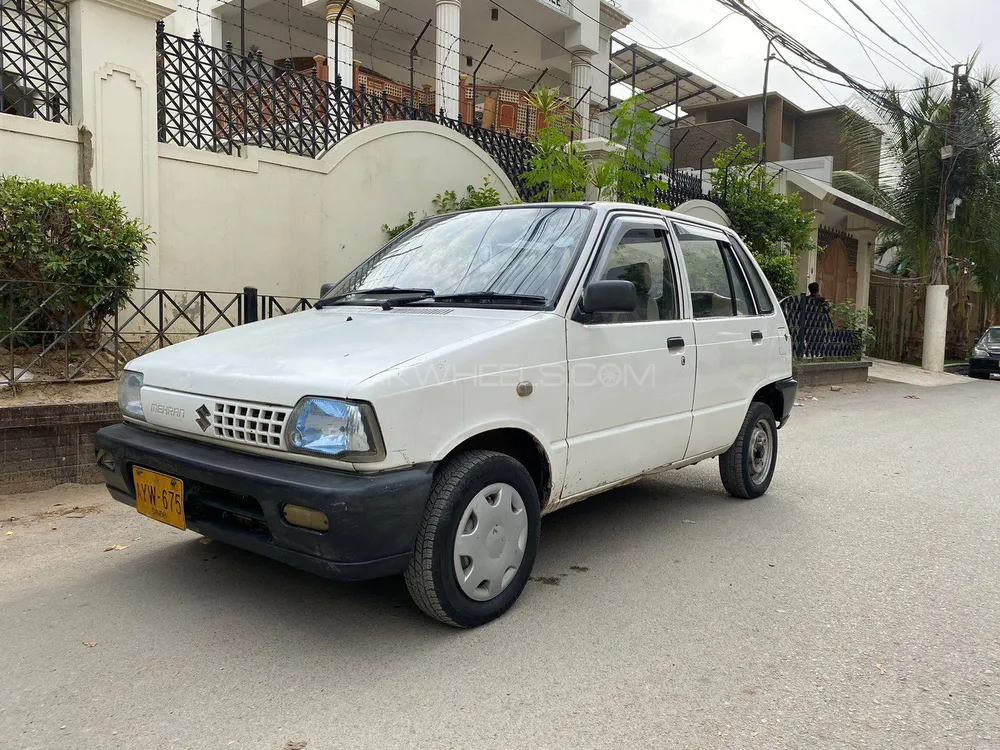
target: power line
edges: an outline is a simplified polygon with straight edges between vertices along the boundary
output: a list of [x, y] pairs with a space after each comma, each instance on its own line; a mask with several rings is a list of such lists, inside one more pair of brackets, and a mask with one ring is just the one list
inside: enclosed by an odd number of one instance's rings
[[[894, 66], [912, 76], [919, 77], [918, 73], [907, 65], [901, 60], [890, 53], [884, 52], [876, 47], [871, 51]], [[810, 5], [808, 0], [798, 0], [805, 8], [832, 26], [846, 35], [856, 39], [853, 33], [837, 24]], [[864, 39], [871, 41], [866, 35], [861, 32], [856, 32]]]
[[931, 44], [939, 49], [943, 54], [943, 59], [946, 61], [956, 58], [932, 36], [909, 9], [899, 0], [894, 0], [896, 4], [902, 11], [913, 23], [921, 33]]
[[882, 32], [886, 36], [901, 47], [930, 66], [948, 73], [948, 69], [942, 67], [930, 61], [902, 42], [883, 27], [854, 0], [848, 0], [849, 3], [865, 16], [868, 21]]
[[900, 18], [899, 14], [890, 7], [885, 0], [879, 0], [879, 2], [894, 20], [898, 22], [903, 28], [907, 30], [912, 38], [926, 51], [939, 62], [943, 64], [947, 64], [947, 58], [944, 58], [938, 50], [910, 28], [913, 22], [908, 22]]
[[857, 31], [838, 8], [832, 2], [832, 0], [824, 0], [827, 6], [831, 8], [844, 22], [848, 29], [863, 51], [884, 86], [889, 86], [878, 67], [874, 62], [866, 46], [861, 41]]
[[845, 80], [859, 94], [883, 110], [892, 111], [907, 118], [935, 128], [940, 128], [942, 124], [933, 122], [903, 109], [891, 98], [881, 92], [864, 85], [856, 78], [847, 73], [785, 32], [764, 16], [748, 7], [740, 0], [717, 0], [723, 6], [737, 11], [749, 19], [766, 38], [777, 42], [787, 50], [805, 61], [836, 75]]

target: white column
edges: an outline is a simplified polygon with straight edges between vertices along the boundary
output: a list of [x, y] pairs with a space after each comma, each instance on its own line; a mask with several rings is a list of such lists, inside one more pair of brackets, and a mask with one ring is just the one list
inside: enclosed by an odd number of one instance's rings
[[461, 0], [437, 0], [436, 5], [436, 93], [436, 109], [444, 108], [446, 117], [457, 119], [459, 111], [460, 24]]
[[[327, 6], [327, 63], [330, 67], [331, 82], [335, 81], [335, 77], [338, 73], [341, 78], [341, 85], [347, 88], [353, 88], [354, 83], [353, 70], [353, 47], [354, 9], [349, 4], [341, 15], [339, 22], [335, 20], [344, 3], [338, 2], [329, 2]], [[337, 60], [337, 69], [333, 70], [334, 60]], [[337, 48], [339, 43], [339, 53]]]
[[948, 311], [948, 285], [930, 285], [926, 287], [926, 295], [922, 359], [922, 368], [932, 372], [943, 372], [944, 366]]
[[874, 258], [874, 253], [877, 236], [876, 229], [862, 229], [852, 230], [848, 228], [858, 238], [857, 266], [857, 282], [855, 298], [855, 305], [856, 309], [868, 307], [870, 294], [870, 281]]
[[577, 51], [573, 53], [571, 65], [571, 105], [576, 105], [580, 102], [576, 110], [582, 124], [581, 139], [586, 139], [590, 137], [589, 100], [591, 96], [584, 97], [585, 92], [592, 86], [592, 69], [590, 63], [593, 54], [588, 51]]
[[[798, 276], [799, 292], [806, 292], [809, 284], [816, 280], [816, 268], [818, 260], [818, 231], [825, 218], [824, 212], [817, 210], [814, 214], [810, 238], [813, 248], [799, 254], [799, 272]], [[820, 293], [824, 293], [821, 288]]]

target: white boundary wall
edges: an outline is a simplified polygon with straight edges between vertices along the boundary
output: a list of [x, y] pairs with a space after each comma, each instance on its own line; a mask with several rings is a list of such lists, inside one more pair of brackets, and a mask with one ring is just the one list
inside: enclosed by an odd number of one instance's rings
[[317, 296], [321, 283], [336, 280], [385, 243], [381, 225], [399, 225], [412, 209], [419, 218], [434, 211], [432, 198], [449, 189], [462, 195], [469, 184], [479, 187], [486, 176], [506, 202], [517, 197], [515, 188], [497, 164], [472, 141], [443, 126], [421, 122], [395, 122], [369, 127], [344, 139], [319, 160], [250, 147], [231, 157], [157, 142], [156, 121], [155, 22], [173, 12], [174, 0], [74, 0], [70, 6], [70, 86], [72, 126], [0, 114], [0, 172], [56, 182], [89, 184], [96, 189], [118, 193], [127, 210], [150, 227], [156, 240], [140, 278], [141, 287], [235, 291], [250, 284], [266, 294]]

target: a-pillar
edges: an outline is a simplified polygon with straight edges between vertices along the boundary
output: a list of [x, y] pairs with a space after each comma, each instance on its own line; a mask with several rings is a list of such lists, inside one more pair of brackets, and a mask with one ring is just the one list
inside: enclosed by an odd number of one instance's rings
[[461, 0], [436, 0], [436, 41], [437, 45], [436, 58], [436, 102], [438, 109], [443, 108], [446, 116], [452, 119], [458, 119], [459, 107], [460, 28]]
[[799, 256], [799, 269], [798, 280], [800, 292], [806, 292], [809, 284], [816, 280], [816, 270], [818, 258], [818, 237], [819, 229], [826, 217], [823, 211], [817, 210], [814, 214], [810, 239], [813, 247], [809, 250], [802, 252]]
[[353, 87], [353, 60], [354, 10], [348, 2], [328, 2], [327, 7], [327, 63], [331, 68], [331, 75], [339, 76], [341, 85], [349, 88]]
[[590, 108], [589, 95], [585, 95], [588, 89], [592, 87], [592, 69], [591, 65], [592, 53], [586, 50], [580, 50], [572, 52], [571, 69], [571, 104], [576, 106], [576, 112], [581, 124], [580, 139], [586, 139], [590, 137]]

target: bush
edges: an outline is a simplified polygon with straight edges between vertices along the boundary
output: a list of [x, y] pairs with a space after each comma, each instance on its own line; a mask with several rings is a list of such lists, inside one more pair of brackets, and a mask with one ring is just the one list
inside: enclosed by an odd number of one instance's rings
[[796, 258], [776, 252], [755, 253], [755, 258], [779, 300], [797, 294], [798, 288], [798, 264]]
[[[460, 211], [497, 206], [502, 204], [501, 195], [491, 183], [489, 177], [484, 177], [482, 187], [477, 189], [472, 185], [468, 185], [466, 189], [466, 195], [459, 199], [456, 191], [448, 190], [438, 194], [432, 201], [437, 215]], [[410, 228], [416, 223], [416, 214], [413, 210], [407, 214], [407, 220], [397, 226], [391, 226], [387, 223], [383, 224], [381, 228], [383, 232], [391, 240]]]
[[[8, 287], [15, 300], [14, 321], [19, 321], [44, 304], [45, 315], [36, 315], [25, 327], [36, 332], [62, 329], [67, 314], [71, 324], [84, 319], [84, 325], [92, 331], [103, 318], [115, 312], [138, 282], [138, 266], [145, 260], [151, 237], [139, 220], [128, 218], [117, 196], [94, 192], [85, 187], [46, 183], [12, 176], [0, 176], [0, 279], [25, 281]], [[9, 296], [0, 312], [0, 322], [10, 317]]]

